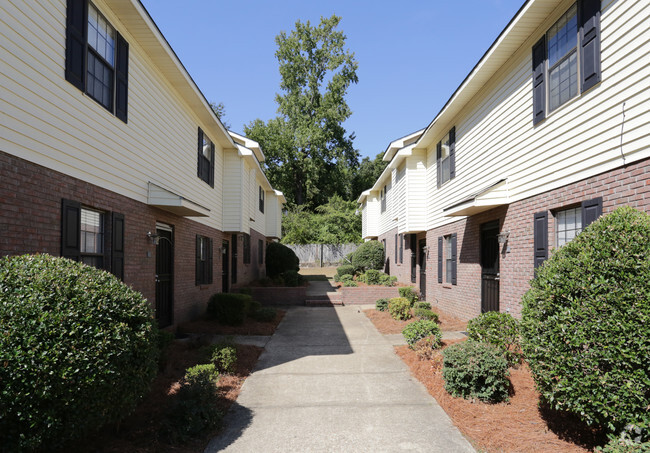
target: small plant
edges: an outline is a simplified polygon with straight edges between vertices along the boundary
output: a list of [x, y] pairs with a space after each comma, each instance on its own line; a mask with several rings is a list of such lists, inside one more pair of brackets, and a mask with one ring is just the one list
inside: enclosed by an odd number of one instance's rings
[[346, 274], [342, 276], [340, 280], [344, 287], [356, 287], [358, 286], [351, 275], [347, 274]]
[[293, 270], [289, 270], [282, 273], [281, 276], [285, 286], [290, 287], [295, 287], [300, 286], [304, 284], [304, 277], [296, 271]]
[[351, 264], [354, 266], [355, 270], [362, 272], [368, 269], [372, 269], [381, 270], [384, 265], [384, 257], [385, 255], [383, 246], [379, 241], [374, 240], [362, 243], [352, 255], [351, 258]]
[[184, 377], [184, 381], [189, 385], [205, 382], [210, 382], [214, 387], [219, 377], [219, 373], [216, 368], [214, 364], [201, 364], [188, 368]]
[[489, 343], [499, 348], [503, 353], [511, 366], [519, 362], [520, 358], [519, 349], [520, 349], [518, 321], [509, 314], [498, 312], [486, 312], [473, 319], [468, 322], [467, 329], [469, 339], [479, 342]]
[[382, 275], [386, 275], [384, 273], [378, 270], [372, 269], [368, 269], [362, 276], [364, 282], [369, 285], [378, 285], [380, 284]]
[[337, 268], [337, 271], [336, 276], [339, 280], [335, 281], [339, 281], [343, 275], [347, 275], [354, 276], [355, 272], [355, 267], [349, 264], [343, 264]]
[[418, 357], [422, 360], [432, 360], [436, 357], [436, 353], [441, 346], [441, 341], [435, 336], [429, 336], [419, 340], [414, 344], [412, 348]]
[[414, 304], [414, 308], [419, 308], [431, 310], [431, 305], [429, 302], [425, 301], [419, 301]]
[[395, 285], [397, 281], [397, 277], [388, 275], [389, 274], [382, 273], [380, 277], [380, 279], [379, 284], [383, 286], [391, 287]]
[[445, 388], [451, 395], [466, 398], [475, 398], [487, 402], [499, 402], [508, 400], [509, 379], [508, 362], [500, 350], [493, 345], [471, 341], [467, 341], [449, 346], [443, 352], [443, 378], [445, 382]]
[[416, 291], [413, 287], [401, 287], [398, 289], [400, 297], [406, 298], [409, 302], [410, 306], [413, 307], [418, 300], [418, 295]]
[[437, 323], [439, 322], [439, 315], [436, 313], [428, 309], [424, 308], [415, 308], [413, 312], [414, 316], [421, 319], [424, 319], [433, 321]]
[[213, 346], [210, 359], [218, 371], [229, 374], [234, 372], [237, 359], [236, 347], [232, 343], [224, 342]]
[[248, 307], [248, 312], [246, 313], [250, 314], [255, 312], [262, 308], [262, 304], [259, 301], [251, 299], [251, 300]]
[[277, 315], [277, 311], [270, 307], [263, 307], [253, 312], [250, 316], [254, 319], [260, 322], [271, 322], [275, 319]]
[[388, 311], [389, 299], [383, 298], [376, 300], [376, 310], [379, 311]]
[[402, 333], [407, 343], [412, 350], [416, 342], [427, 337], [433, 337], [435, 342], [432, 346], [440, 347], [442, 344], [442, 332], [438, 324], [434, 321], [424, 319], [420, 319], [409, 324], [403, 329]]
[[388, 310], [394, 320], [406, 320], [411, 317], [410, 312], [410, 304], [407, 298], [401, 297], [397, 297], [389, 300]]
[[211, 297], [208, 303], [207, 311], [208, 315], [223, 324], [230, 325], [239, 325], [243, 323], [251, 305], [252, 299], [250, 295], [234, 293], [217, 293]]

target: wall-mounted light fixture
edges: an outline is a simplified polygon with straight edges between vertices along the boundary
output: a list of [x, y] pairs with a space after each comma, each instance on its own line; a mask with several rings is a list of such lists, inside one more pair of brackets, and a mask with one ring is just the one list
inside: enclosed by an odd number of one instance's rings
[[221, 253], [224, 255], [226, 255], [228, 251], [228, 247], [223, 246], [219, 249], [221, 249]]
[[147, 234], [147, 236], [151, 241], [153, 245], [158, 245], [160, 241], [160, 235], [158, 234], [152, 233], [150, 230]]
[[510, 233], [510, 231], [505, 231], [507, 232], [503, 232], [497, 235], [498, 242], [500, 245], [504, 245], [508, 240]]

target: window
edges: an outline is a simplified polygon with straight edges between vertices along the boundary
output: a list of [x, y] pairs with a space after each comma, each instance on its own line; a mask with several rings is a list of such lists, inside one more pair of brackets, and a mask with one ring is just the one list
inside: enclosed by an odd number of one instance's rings
[[195, 280], [197, 285], [211, 284], [213, 281], [213, 256], [212, 252], [213, 244], [212, 239], [198, 235], [196, 237], [196, 275]]
[[200, 128], [198, 130], [198, 167], [197, 174], [200, 179], [208, 184], [212, 187], [214, 187], [214, 171], [215, 149], [214, 144]]
[[580, 0], [574, 4], [549, 28], [547, 32], [533, 48], [533, 92], [534, 124], [542, 120], [545, 116], [578, 95], [578, 91], [584, 92], [598, 83], [600, 78], [600, 0]]
[[452, 253], [451, 235], [447, 235], [449, 236], [444, 236], [445, 263], [445, 283], [451, 283], [452, 279], [453, 264], [452, 259]]
[[127, 123], [128, 73], [128, 44], [94, 5], [86, 0], [68, 0], [67, 9], [66, 48], [66, 79], [123, 121]]
[[243, 260], [244, 264], [250, 264], [251, 262], [251, 252], [250, 235], [248, 234], [244, 234], [243, 237]]
[[556, 217], [556, 247], [561, 247], [573, 239], [576, 235], [582, 231], [582, 218], [581, 207], [569, 209], [557, 212]]
[[445, 183], [455, 177], [455, 127], [453, 127], [437, 145], [437, 187], [441, 187]]
[[259, 239], [258, 242], [258, 261], [260, 265], [264, 264], [264, 244], [263, 240]]
[[403, 262], [403, 258], [404, 240], [404, 236], [405, 235], [401, 234], [399, 236], [399, 261], [401, 265]]
[[387, 185], [385, 185], [380, 192], [381, 206], [381, 213], [382, 213], [386, 211], [386, 201], [387, 189]]
[[263, 187], [259, 186], [259, 211], [262, 213], [264, 213], [265, 196], [265, 191], [261, 188]]
[[457, 283], [457, 233], [449, 235], [438, 237], [438, 283], [446, 283], [456, 285]]
[[[125, 230], [124, 215], [117, 213], [108, 213], [83, 206], [78, 202], [64, 199], [62, 203], [61, 230], [61, 256], [99, 268], [109, 270], [119, 278], [124, 279], [124, 236]], [[105, 231], [110, 227], [110, 235]], [[110, 218], [111, 222], [106, 221]]]

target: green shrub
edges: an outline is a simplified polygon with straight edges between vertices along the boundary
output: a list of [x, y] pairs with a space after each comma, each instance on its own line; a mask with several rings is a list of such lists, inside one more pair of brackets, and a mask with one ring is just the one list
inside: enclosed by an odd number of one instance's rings
[[379, 284], [383, 286], [391, 287], [395, 285], [397, 281], [397, 277], [388, 275], [389, 274], [382, 273], [379, 280]]
[[277, 315], [276, 310], [270, 307], [263, 307], [258, 310], [253, 312], [250, 316], [254, 319], [260, 322], [270, 322], [274, 321]]
[[409, 301], [405, 298], [401, 297], [396, 297], [389, 300], [388, 310], [391, 315], [393, 319], [400, 320], [406, 320], [411, 317], [410, 312], [410, 305]]
[[420, 339], [412, 346], [412, 348], [421, 361], [422, 360], [433, 360], [435, 357], [437, 352], [441, 346], [441, 342], [439, 338], [435, 336], [431, 336]]
[[429, 302], [423, 301], [419, 301], [414, 304], [414, 308], [419, 308], [424, 309], [431, 310], [431, 305]]
[[304, 284], [304, 280], [303, 276], [296, 271], [292, 270], [289, 270], [282, 273], [281, 275], [285, 286], [290, 287], [295, 287], [300, 286]]
[[292, 249], [278, 242], [272, 242], [267, 244], [266, 251], [266, 275], [271, 278], [281, 274], [287, 271], [299, 272], [299, 259], [293, 251]]
[[150, 305], [141, 294], [129, 288], [110, 273], [72, 261], [47, 255], [1, 257], [0, 262], [0, 429], [3, 452], [39, 449], [53, 449], [107, 423], [119, 420], [131, 412], [148, 389], [157, 371], [159, 355], [157, 343], [164, 343], [168, 336], [158, 333]]
[[368, 269], [363, 275], [362, 273], [363, 280], [366, 284], [371, 285], [379, 285], [381, 281], [382, 275], [387, 275], [382, 272], [374, 269]]
[[595, 451], [602, 453], [621, 453], [644, 452], [650, 452], [650, 436], [647, 434], [650, 432], [648, 424], [641, 426], [629, 425], [618, 435], [609, 434], [609, 441], [605, 446], [596, 448]]
[[356, 281], [350, 279], [343, 282], [343, 286], [346, 287], [358, 287], [358, 285]]
[[187, 370], [183, 384], [175, 395], [168, 409], [165, 425], [167, 429], [165, 431], [171, 441], [183, 441], [196, 436], [207, 430], [214, 428], [219, 425], [223, 414], [217, 409], [219, 400], [217, 393], [216, 382], [218, 375], [214, 364], [198, 365]]
[[389, 300], [385, 298], [381, 298], [376, 301], [376, 310], [379, 311], [387, 311], [388, 309]]
[[339, 266], [337, 269], [336, 277], [340, 278], [344, 275], [349, 275], [354, 276], [355, 272], [355, 270], [354, 266], [347, 264], [346, 264]]
[[425, 319], [433, 321], [437, 323], [439, 322], [439, 315], [436, 313], [428, 309], [424, 308], [415, 308], [414, 311], [414, 316], [419, 318], [421, 319]]
[[504, 354], [510, 365], [518, 363], [520, 359], [519, 325], [518, 321], [509, 314], [498, 312], [486, 312], [473, 319], [468, 322], [467, 329], [469, 339], [479, 342], [489, 343], [499, 348]]
[[416, 290], [412, 287], [399, 287], [398, 290], [400, 297], [406, 298], [409, 302], [410, 306], [413, 307], [418, 300], [418, 294]]
[[236, 347], [231, 342], [224, 342], [214, 345], [211, 349], [211, 353], [210, 360], [216, 369], [220, 372], [229, 374], [234, 372], [237, 359], [237, 354]]
[[351, 263], [355, 270], [362, 272], [369, 269], [382, 270], [384, 265], [384, 257], [385, 255], [383, 246], [379, 241], [374, 240], [362, 243], [353, 254], [351, 258]]
[[509, 374], [507, 361], [499, 349], [490, 344], [467, 341], [449, 346], [443, 352], [444, 357], [442, 371], [445, 382], [445, 388], [451, 395], [466, 398], [476, 398], [486, 402], [497, 402], [508, 400]]
[[226, 325], [239, 325], [243, 323], [248, 312], [252, 301], [251, 296], [245, 294], [231, 293], [217, 293], [212, 296], [208, 302], [207, 312], [209, 316]]
[[251, 300], [248, 306], [247, 314], [251, 314], [257, 311], [262, 308], [262, 304], [259, 301], [251, 299]]
[[540, 268], [523, 300], [521, 329], [523, 351], [528, 361], [542, 399], [555, 409], [569, 411], [579, 415], [587, 424], [605, 426], [611, 433], [618, 433], [628, 424], [649, 426], [650, 420], [650, 363], [648, 358], [650, 347], [650, 216], [629, 207], [622, 207], [592, 223], [573, 240], [561, 248]]
[[429, 337], [434, 337], [437, 341], [437, 347], [442, 346], [442, 331], [435, 321], [424, 319], [420, 319], [409, 324], [403, 329], [402, 333], [407, 343], [412, 350], [415, 344], [415, 343], [424, 338]]

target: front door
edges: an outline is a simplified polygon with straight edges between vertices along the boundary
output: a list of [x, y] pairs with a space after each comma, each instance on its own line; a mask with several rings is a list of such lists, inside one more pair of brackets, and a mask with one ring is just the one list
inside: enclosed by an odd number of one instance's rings
[[222, 244], [222, 292], [227, 293], [229, 288], [229, 242], [223, 239]]
[[426, 300], [426, 239], [421, 239], [418, 245], [418, 249], [420, 268], [420, 296], [422, 300]]
[[156, 318], [160, 327], [165, 327], [171, 325], [173, 320], [173, 252], [172, 231], [164, 229], [157, 229], [156, 233], [159, 237], [159, 241], [156, 247], [156, 314]]
[[411, 253], [411, 282], [414, 283], [416, 282], [417, 272], [417, 264], [416, 241], [416, 235], [412, 233], [409, 237], [409, 249]]
[[490, 311], [499, 311], [499, 281], [500, 277], [499, 268], [499, 246], [498, 242], [499, 226], [499, 220], [481, 225], [480, 241], [481, 273], [482, 277], [481, 300], [481, 312], [484, 313]]

